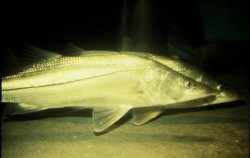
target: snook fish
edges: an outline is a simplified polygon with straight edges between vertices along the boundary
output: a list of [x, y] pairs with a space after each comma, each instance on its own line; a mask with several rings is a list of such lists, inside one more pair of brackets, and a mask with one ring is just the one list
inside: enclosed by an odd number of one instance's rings
[[191, 78], [196, 81], [207, 85], [219, 93], [216, 95], [216, 99], [212, 102], [209, 104], [216, 104], [234, 101], [243, 99], [241, 98], [240, 98], [238, 93], [222, 84], [215, 80], [214, 78], [207, 74], [203, 72], [199, 69], [187, 63], [186, 62], [176, 58], [164, 56], [160, 56], [158, 55], [145, 52], [122, 52], [124, 53], [138, 56], [154, 60], [170, 68], [179, 73]]
[[[87, 51], [77, 56], [63, 56], [55, 53], [33, 48], [28, 58], [30, 61], [42, 59], [39, 63], [32, 64], [18, 73], [2, 78], [2, 102], [19, 103], [28, 109], [39, 110], [51, 108], [58, 108], [71, 106], [78, 107], [89, 108], [93, 109], [93, 126], [94, 132], [102, 132], [112, 125], [125, 115], [128, 111], [132, 110], [133, 116], [132, 124], [140, 125], [145, 123], [157, 116], [166, 108], [170, 107], [173, 108], [184, 107], [195, 100], [200, 101], [204, 101], [207, 105], [211, 100], [205, 98], [213, 98], [216, 93], [213, 89], [206, 85], [202, 84], [163, 65], [154, 60], [133, 55], [106, 51]], [[149, 110], [143, 111], [144, 108]], [[199, 106], [194, 104], [193, 106]]]

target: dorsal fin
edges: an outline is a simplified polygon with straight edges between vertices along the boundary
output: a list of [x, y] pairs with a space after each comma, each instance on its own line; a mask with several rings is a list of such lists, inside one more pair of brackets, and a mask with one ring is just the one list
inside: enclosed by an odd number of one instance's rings
[[21, 56], [20, 60], [22, 61], [19, 61], [23, 64], [29, 65], [30, 64], [34, 64], [50, 60], [57, 58], [62, 56], [62, 55], [49, 51], [44, 50], [30, 45], [26, 45], [28, 46], [25, 46], [25, 48], [23, 56]]
[[85, 54], [85, 51], [87, 51], [70, 42], [69, 41], [66, 45], [66, 53], [70, 55], [81, 55]]
[[81, 48], [76, 45], [71, 43], [67, 43], [66, 46], [67, 54], [72, 55], [90, 56], [108, 55], [121, 54], [119, 53], [114, 51], [100, 50], [93, 50], [87, 51]]
[[121, 54], [121, 53], [113, 51], [101, 50], [93, 50], [89, 51], [85, 51], [85, 53], [81, 55], [88, 56], [105, 56], [114, 55]]
[[154, 54], [146, 52], [141, 52], [127, 51], [123, 51], [120, 53], [129, 54], [127, 55], [132, 55], [141, 57], [148, 58], [152, 56], [155, 56], [157, 54]]

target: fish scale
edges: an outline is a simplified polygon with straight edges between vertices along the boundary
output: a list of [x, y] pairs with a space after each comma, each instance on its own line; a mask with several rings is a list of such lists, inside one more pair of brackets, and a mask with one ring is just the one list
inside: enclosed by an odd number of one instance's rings
[[81, 79], [94, 77], [100, 75], [113, 72], [118, 71], [135, 68], [139, 66], [147, 66], [149, 61], [145, 61], [137, 57], [132, 57], [127, 55], [123, 55], [117, 54], [119, 55], [107, 56], [98, 56], [90, 57], [86, 56], [76, 57], [62, 57], [55, 59], [51, 61], [45, 61], [44, 63], [36, 64], [14, 75], [3, 78], [3, 83], [2, 88], [3, 90], [20, 88], [41, 86], [61, 83], [68, 82]]

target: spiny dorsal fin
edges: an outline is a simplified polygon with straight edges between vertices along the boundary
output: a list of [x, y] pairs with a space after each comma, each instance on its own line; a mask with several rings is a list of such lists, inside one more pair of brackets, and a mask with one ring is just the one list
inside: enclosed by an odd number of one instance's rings
[[127, 51], [123, 51], [120, 53], [129, 54], [127, 55], [132, 55], [141, 57], [148, 58], [152, 56], [155, 56], [157, 54], [154, 54], [146, 52], [139, 52]]
[[137, 56], [142, 57], [148, 57], [156, 55], [151, 53], [145, 52], [140, 52], [126, 51], [118, 52], [112, 51], [96, 50], [87, 51], [81, 48], [74, 44], [69, 42], [68, 44], [67, 42], [67, 51], [69, 54], [76, 55], [92, 56], [97, 55], [107, 55], [120, 54], [124, 54]]
[[85, 51], [87, 50], [84, 50], [76, 45], [70, 42], [69, 41], [66, 45], [66, 50], [67, 54], [72, 55], [81, 55], [85, 54]]
[[29, 64], [34, 64], [50, 60], [57, 58], [62, 56], [62, 55], [49, 51], [44, 50], [33, 46], [27, 45], [25, 48], [23, 56], [21, 58], [21, 63], [24, 64], [28, 65]]
[[146, 123], [156, 117], [164, 111], [164, 109], [162, 108], [158, 108], [156, 109], [133, 109], [133, 116], [132, 123], [135, 125], [141, 125]]
[[102, 107], [94, 108], [93, 113], [93, 126], [94, 132], [98, 133], [102, 132], [107, 129], [107, 128], [111, 126], [126, 114], [131, 108], [130, 106], [119, 106], [115, 107]]
[[92, 50], [88, 51], [84, 50], [83, 49], [79, 47], [74, 44], [70, 43], [67, 43], [66, 46], [67, 46], [66, 49], [67, 54], [72, 55], [90, 56], [97, 56], [101, 55], [101, 56], [105, 55], [109, 55], [120, 54], [120, 53], [114, 51], [98, 50]]
[[121, 53], [119, 53], [114, 51], [100, 50], [93, 50], [89, 51], [85, 51], [85, 53], [81, 55], [88, 56], [103, 56], [116, 55]]

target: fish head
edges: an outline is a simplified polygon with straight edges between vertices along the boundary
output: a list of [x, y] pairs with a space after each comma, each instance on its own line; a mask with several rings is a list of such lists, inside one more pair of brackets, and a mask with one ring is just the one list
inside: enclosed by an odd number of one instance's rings
[[243, 98], [238, 92], [231, 88], [221, 83], [216, 81], [216, 80], [211, 77], [207, 75], [205, 76], [204, 76], [202, 81], [201, 82], [211, 87], [219, 93], [216, 95], [216, 99], [214, 100], [212, 104], [216, 104], [229, 102], [233, 101], [242, 100]]
[[166, 97], [170, 97], [173, 101], [174, 102], [182, 102], [192, 100], [194, 100], [217, 94], [218, 92], [209, 86], [202, 83], [196, 81], [190, 78], [178, 73], [171, 73], [166, 76], [164, 81], [163, 82], [162, 91]]
[[242, 95], [238, 92], [232, 89], [221, 84], [219, 84], [216, 86], [216, 90], [219, 92], [216, 96], [216, 99], [214, 100], [212, 104], [217, 104], [231, 102], [235, 101], [244, 100], [244, 96], [243, 98]]

